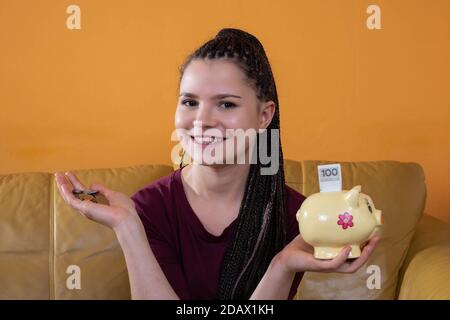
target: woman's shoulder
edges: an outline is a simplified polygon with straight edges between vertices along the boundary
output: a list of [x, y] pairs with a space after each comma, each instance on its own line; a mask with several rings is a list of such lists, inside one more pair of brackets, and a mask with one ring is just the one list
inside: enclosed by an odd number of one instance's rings
[[304, 195], [292, 188], [286, 184], [285, 187], [285, 193], [287, 209], [289, 211], [294, 211], [295, 209], [295, 212], [299, 209], [301, 205], [306, 198]]
[[159, 212], [161, 213], [168, 210], [178, 195], [179, 190], [178, 181], [180, 173], [178, 169], [167, 175], [159, 178], [146, 185], [134, 193], [131, 197], [135, 204], [138, 213], [155, 212], [153, 213]]
[[132, 199], [147, 198], [151, 197], [151, 198], [163, 195], [165, 193], [173, 189], [174, 177], [176, 174], [176, 170], [168, 175], [159, 178], [155, 180], [141, 188], [132, 195]]
[[181, 182], [181, 169], [177, 169], [167, 175], [154, 180], [137, 191], [135, 193], [133, 196], [140, 195], [154, 195], [158, 194], [163, 195], [167, 193], [180, 191], [178, 189]]

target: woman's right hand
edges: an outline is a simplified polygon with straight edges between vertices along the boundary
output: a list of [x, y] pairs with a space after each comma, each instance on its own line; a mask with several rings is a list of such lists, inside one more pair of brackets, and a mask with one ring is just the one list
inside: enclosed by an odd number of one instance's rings
[[125, 194], [111, 190], [98, 183], [92, 184], [89, 189], [98, 191], [108, 199], [109, 205], [100, 204], [87, 200], [80, 200], [76, 198], [72, 192], [74, 188], [83, 190], [87, 189], [72, 172], [66, 172], [65, 175], [57, 172], [55, 175], [55, 179], [60, 193], [65, 202], [84, 216], [92, 220], [114, 229], [124, 220], [131, 215], [137, 216], [136, 210], [133, 200]]

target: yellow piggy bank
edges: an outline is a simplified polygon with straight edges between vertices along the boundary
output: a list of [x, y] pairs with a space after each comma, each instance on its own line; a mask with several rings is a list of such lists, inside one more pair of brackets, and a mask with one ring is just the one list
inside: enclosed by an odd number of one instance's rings
[[305, 241], [314, 247], [314, 256], [318, 259], [331, 259], [337, 256], [344, 247], [350, 245], [352, 249], [347, 258], [358, 258], [361, 254], [361, 245], [371, 237], [378, 227], [382, 225], [382, 211], [376, 209], [371, 198], [368, 195], [361, 193], [361, 186], [356, 186], [349, 191], [323, 192], [314, 194], [305, 199], [296, 215], [297, 220], [299, 223], [300, 233]]

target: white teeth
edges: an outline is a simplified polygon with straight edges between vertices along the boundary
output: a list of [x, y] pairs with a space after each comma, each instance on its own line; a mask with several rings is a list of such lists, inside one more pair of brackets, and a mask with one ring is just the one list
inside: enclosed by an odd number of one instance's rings
[[199, 144], [206, 144], [219, 143], [223, 141], [223, 138], [219, 137], [203, 136], [198, 136], [194, 137], [195, 142]]

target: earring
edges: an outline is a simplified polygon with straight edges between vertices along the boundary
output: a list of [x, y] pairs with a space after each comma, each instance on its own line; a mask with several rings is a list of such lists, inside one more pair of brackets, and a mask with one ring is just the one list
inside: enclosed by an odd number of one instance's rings
[[185, 150], [183, 149], [181, 149], [179, 154], [181, 158], [180, 160], [180, 164], [179, 168], [181, 169], [183, 166], [183, 159], [185, 154]]

